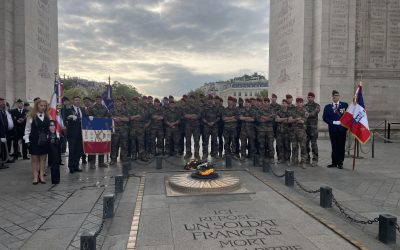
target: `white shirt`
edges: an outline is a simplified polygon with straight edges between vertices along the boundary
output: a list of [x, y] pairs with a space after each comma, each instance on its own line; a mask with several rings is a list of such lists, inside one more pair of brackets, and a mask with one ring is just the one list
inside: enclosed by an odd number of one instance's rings
[[80, 107], [73, 106], [77, 116], [82, 117], [82, 113]]
[[[33, 121], [31, 117], [30, 116], [27, 120], [25, 128], [25, 130], [23, 138], [25, 142], [25, 143], [29, 143], [29, 136], [31, 132], [31, 126]], [[44, 119], [44, 113], [38, 113], [37, 116], [42, 122]]]
[[7, 118], [8, 126], [8, 130], [12, 130], [14, 127], [14, 123], [11, 115], [9, 111], [7, 110], [5, 111]]

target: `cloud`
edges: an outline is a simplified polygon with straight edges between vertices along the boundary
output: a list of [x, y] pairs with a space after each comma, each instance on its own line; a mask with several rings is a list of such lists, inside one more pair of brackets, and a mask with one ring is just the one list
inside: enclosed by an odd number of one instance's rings
[[139, 0], [135, 1], [125, 0], [103, 0], [89, 1], [68, 0], [59, 2], [59, 25], [60, 73], [104, 81], [110, 73], [114, 79], [133, 84], [146, 94], [156, 95], [165, 91], [175, 95], [184, 93], [199, 86], [204, 82], [229, 78], [246, 73], [259, 72], [267, 75], [268, 61], [268, 29], [269, 1], [261, 0], [232, 0], [226, 1], [216, 0]]

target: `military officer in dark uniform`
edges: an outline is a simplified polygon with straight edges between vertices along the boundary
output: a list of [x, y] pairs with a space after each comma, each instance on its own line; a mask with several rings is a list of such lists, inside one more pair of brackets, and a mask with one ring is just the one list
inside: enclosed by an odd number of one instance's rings
[[20, 99], [18, 99], [16, 103], [17, 107], [14, 109], [10, 111], [10, 113], [12, 117], [14, 123], [15, 133], [13, 144], [14, 154], [14, 159], [18, 159], [20, 155], [19, 150], [19, 142], [22, 141], [22, 151], [23, 159], [29, 159], [27, 155], [27, 149], [26, 145], [23, 140], [26, 122], [26, 116], [28, 111], [24, 109], [24, 102]]

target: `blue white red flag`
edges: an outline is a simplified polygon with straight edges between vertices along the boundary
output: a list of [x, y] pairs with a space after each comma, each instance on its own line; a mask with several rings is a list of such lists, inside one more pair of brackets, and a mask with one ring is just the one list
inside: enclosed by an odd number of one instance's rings
[[59, 134], [64, 127], [63, 120], [60, 113], [61, 106], [62, 92], [62, 83], [55, 79], [54, 82], [54, 92], [50, 100], [50, 115], [52, 118], [52, 120], [56, 121], [56, 130]]
[[106, 106], [108, 110], [112, 110], [113, 108], [112, 91], [112, 85], [108, 84], [107, 86], [106, 84], [106, 88], [102, 95], [102, 104]]
[[111, 152], [111, 145], [112, 123], [112, 118], [94, 118], [91, 120], [86, 117], [82, 117], [82, 131], [84, 151], [87, 154], [105, 154]]
[[368, 120], [362, 93], [362, 84], [361, 81], [358, 85], [355, 95], [353, 103], [351, 103], [349, 107], [345, 113], [340, 120], [342, 125], [350, 130], [352, 134], [356, 137], [359, 142], [365, 144], [369, 140], [371, 136], [371, 132], [369, 128]]

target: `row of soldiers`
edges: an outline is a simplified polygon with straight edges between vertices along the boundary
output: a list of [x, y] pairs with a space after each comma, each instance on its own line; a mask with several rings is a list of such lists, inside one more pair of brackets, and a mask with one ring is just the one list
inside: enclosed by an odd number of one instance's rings
[[[123, 97], [119, 97], [114, 100], [114, 109], [109, 112], [99, 101], [88, 107], [88, 115], [95, 117], [112, 117], [114, 121], [114, 131], [112, 139], [111, 165], [116, 163], [118, 154], [123, 162], [129, 159], [146, 161], [157, 155], [166, 154], [172, 156], [182, 156], [185, 150], [185, 159], [192, 158], [192, 140], [194, 144], [194, 157], [200, 160], [200, 139], [202, 139], [202, 158], [207, 159], [209, 155], [209, 145], [211, 141], [210, 156], [217, 158], [221, 157], [224, 149], [226, 155], [231, 155], [235, 158], [242, 159], [250, 158], [256, 154], [274, 161], [275, 152], [277, 153], [278, 163], [286, 163], [291, 166], [299, 164], [303, 167], [308, 163], [316, 167], [318, 159], [317, 133], [318, 114], [321, 106], [314, 101], [315, 96], [311, 91], [307, 97], [308, 101], [305, 105], [303, 98], [297, 98], [294, 106], [293, 97], [289, 95], [278, 104], [276, 95], [272, 94], [271, 98], [252, 98], [243, 100], [242, 98], [229, 97], [227, 107], [223, 107], [223, 99], [217, 96], [201, 96], [197, 98], [193, 95], [188, 96], [184, 95], [180, 101], [175, 101], [172, 95], [161, 100], [148, 97], [137, 97], [127, 100]], [[276, 150], [273, 145], [275, 140]]]

